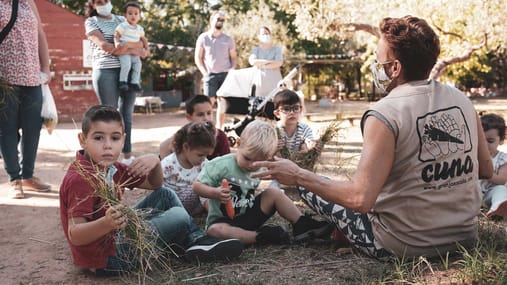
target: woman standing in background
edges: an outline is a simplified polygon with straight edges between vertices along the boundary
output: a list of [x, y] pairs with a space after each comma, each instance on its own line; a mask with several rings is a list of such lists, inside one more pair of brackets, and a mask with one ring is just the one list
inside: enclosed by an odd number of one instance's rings
[[[49, 54], [46, 36], [43, 30], [37, 8], [33, 0], [20, 0], [18, 1], [0, 1], [0, 30], [5, 30], [14, 15], [14, 24], [7, 35], [0, 44], [0, 79], [12, 88], [12, 91], [0, 88], [0, 147], [4, 163], [4, 168], [8, 174], [13, 198], [24, 198], [24, 190], [31, 190], [39, 192], [50, 192], [50, 185], [43, 182], [37, 177], [33, 176], [42, 122], [41, 113], [42, 103], [41, 78], [45, 77], [44, 84], [49, 80], [50, 76]], [[18, 146], [21, 142], [20, 155], [18, 153]]]
[[93, 59], [93, 87], [100, 104], [109, 105], [119, 109], [124, 121], [126, 137], [124, 146], [122, 152], [124, 156], [123, 163], [129, 164], [133, 161], [131, 140], [132, 118], [136, 94], [131, 87], [129, 91], [119, 91], [119, 85], [120, 63], [118, 55], [127, 54], [135, 55], [145, 57], [149, 55], [149, 51], [143, 48], [142, 41], [124, 43], [115, 48], [114, 41], [114, 36], [115, 30], [118, 25], [127, 20], [122, 16], [118, 16], [111, 13], [112, 9], [112, 3], [108, 0], [88, 0], [85, 25], [86, 34], [91, 43]]
[[250, 64], [258, 69], [258, 73], [254, 77], [254, 84], [256, 84], [256, 96], [267, 96], [271, 91], [277, 87], [277, 85], [282, 78], [280, 68], [283, 63], [282, 47], [273, 45], [271, 37], [271, 33], [269, 28], [263, 25], [259, 30], [258, 38], [260, 42], [260, 44], [252, 49], [249, 59]]

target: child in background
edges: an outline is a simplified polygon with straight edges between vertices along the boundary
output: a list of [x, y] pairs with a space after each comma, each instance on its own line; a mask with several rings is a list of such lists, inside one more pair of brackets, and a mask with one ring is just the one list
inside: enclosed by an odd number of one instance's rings
[[498, 151], [498, 146], [503, 144], [505, 137], [505, 129], [506, 131], [505, 121], [501, 116], [494, 114], [481, 115], [481, 121], [485, 134], [488, 145], [488, 149], [493, 160], [494, 173], [492, 177], [488, 179], [480, 180], [481, 189], [484, 195], [483, 202], [488, 209], [487, 215], [488, 217], [497, 216], [507, 219], [507, 189], [506, 185], [507, 181], [507, 154], [499, 150]]
[[[197, 95], [187, 100], [185, 104], [186, 110], [186, 119], [190, 122], [206, 122], [213, 123], [213, 109], [209, 96]], [[218, 156], [230, 153], [230, 145], [226, 134], [221, 129], [214, 128], [216, 135], [216, 144], [213, 153], [207, 157], [210, 160]], [[162, 159], [174, 151], [172, 140], [174, 138], [171, 136], [160, 144], [160, 158]]]
[[69, 168], [61, 184], [60, 193], [60, 213], [63, 230], [69, 244], [74, 262], [77, 266], [88, 269], [100, 276], [110, 276], [134, 270], [137, 265], [131, 260], [128, 248], [129, 244], [122, 240], [122, 231], [129, 223], [123, 211], [124, 204], [108, 205], [85, 177], [103, 177], [104, 181], [112, 188], [121, 186], [121, 195], [124, 189], [137, 187], [153, 191], [134, 207], [142, 209], [149, 209], [154, 213], [145, 220], [158, 232], [157, 243], [165, 246], [175, 244], [186, 250], [184, 257], [189, 260], [199, 259], [200, 261], [236, 257], [241, 253], [243, 245], [237, 239], [219, 240], [205, 235], [194, 222], [182, 206], [174, 191], [161, 187], [163, 182], [162, 171], [158, 157], [150, 154], [139, 157], [128, 166], [117, 161], [123, 146], [125, 138], [123, 121], [119, 112], [111, 106], [99, 105], [91, 107], [85, 114], [82, 123], [82, 131], [78, 136], [80, 144], [83, 149], [77, 152], [75, 161]]
[[[116, 27], [114, 38], [114, 42], [116, 47], [125, 42], [135, 42], [142, 41], [144, 49], [148, 50], [148, 42], [145, 36], [144, 29], [138, 23], [141, 18], [141, 6], [136, 2], [129, 2], [123, 7], [124, 15], [127, 21], [120, 24]], [[119, 89], [123, 91], [128, 91], [129, 88], [128, 81], [129, 72], [131, 77], [130, 83], [134, 91], [141, 91], [141, 87], [140, 83], [142, 63], [139, 56], [126, 54], [122, 55], [119, 55], [120, 66], [119, 85]]]
[[[277, 126], [279, 134], [278, 151], [282, 150], [285, 146], [290, 152], [308, 152], [311, 148], [316, 147], [315, 139], [313, 131], [309, 125], [303, 122], [300, 122], [300, 117], [303, 110], [303, 105], [301, 101], [301, 97], [295, 92], [287, 89], [284, 89], [275, 94], [273, 99], [274, 105], [274, 116], [278, 119]], [[269, 186], [280, 188], [281, 186], [277, 180], [272, 180], [271, 185]]]
[[[209, 205], [207, 221], [207, 233], [211, 236], [219, 238], [237, 238], [245, 244], [264, 243], [284, 244], [292, 241], [290, 235], [281, 226], [263, 225], [277, 211], [281, 216], [293, 224], [293, 241], [306, 241], [314, 237], [322, 237], [330, 234], [332, 228], [326, 221], [320, 222], [303, 215], [290, 199], [280, 189], [271, 187], [256, 195], [255, 194], [261, 180], [249, 177], [254, 172], [258, 170], [252, 166], [252, 162], [272, 159], [277, 147], [277, 137], [275, 128], [268, 123], [256, 120], [248, 124], [242, 133], [238, 141], [238, 149], [236, 153], [228, 154], [207, 162], [193, 185], [193, 190], [201, 196], [209, 198]], [[235, 212], [233, 217], [228, 217], [225, 206], [231, 200]], [[223, 179], [227, 180], [229, 187], [221, 184]]]
[[201, 198], [192, 191], [192, 184], [195, 180], [200, 172], [204, 164], [207, 160], [206, 157], [214, 151], [216, 141], [215, 130], [211, 123], [207, 122], [190, 122], [181, 128], [173, 137], [173, 144], [174, 152], [164, 158], [161, 162], [164, 179], [164, 186], [175, 191], [188, 213], [193, 216], [203, 213], [207, 208], [207, 199]]
[[300, 122], [300, 118], [303, 108], [301, 100], [296, 92], [286, 89], [277, 93], [274, 97], [274, 114], [279, 120], [277, 123], [281, 138], [277, 147], [280, 149], [285, 146], [291, 151], [295, 151], [306, 152], [313, 147], [315, 147], [315, 139], [312, 128], [304, 122]]

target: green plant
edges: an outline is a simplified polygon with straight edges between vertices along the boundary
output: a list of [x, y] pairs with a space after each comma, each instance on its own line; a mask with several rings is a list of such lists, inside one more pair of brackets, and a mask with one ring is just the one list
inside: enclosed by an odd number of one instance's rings
[[[280, 149], [279, 153], [282, 158], [288, 159], [294, 162], [301, 167], [315, 172], [315, 166], [320, 156], [325, 145], [331, 141], [340, 131], [340, 124], [338, 121], [334, 121], [326, 127], [317, 141], [315, 146], [306, 152], [294, 151], [289, 150], [286, 145]], [[277, 128], [279, 138], [280, 140], [280, 133]]]

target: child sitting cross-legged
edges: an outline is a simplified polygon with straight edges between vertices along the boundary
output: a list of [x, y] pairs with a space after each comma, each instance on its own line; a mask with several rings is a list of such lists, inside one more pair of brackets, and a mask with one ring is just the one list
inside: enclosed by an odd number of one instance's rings
[[133, 207], [143, 210], [150, 215], [140, 216], [151, 231], [144, 231], [139, 234], [139, 239], [145, 238], [145, 233], [155, 232], [149, 244], [157, 244], [154, 250], [162, 252], [170, 245], [177, 245], [184, 250], [184, 257], [188, 260], [205, 260], [226, 259], [238, 256], [242, 253], [243, 244], [237, 239], [221, 240], [207, 236], [193, 221], [182, 205], [176, 194], [172, 190], [162, 187], [163, 177], [159, 159], [155, 154], [149, 154], [138, 157], [128, 166], [117, 161], [123, 147], [125, 136], [123, 121], [120, 113], [114, 107], [103, 105], [92, 106], [85, 114], [82, 123], [82, 131], [78, 136], [82, 150], [77, 152], [76, 159], [69, 168], [61, 184], [60, 191], [60, 216], [64, 233], [68, 241], [74, 263], [78, 266], [90, 270], [99, 276], [110, 276], [132, 271], [139, 267], [139, 255], [133, 254], [135, 247], [128, 237], [133, 223], [127, 207], [121, 201], [124, 189], [137, 187], [153, 191]]
[[195, 180], [200, 172], [203, 166], [207, 161], [207, 156], [213, 153], [216, 142], [215, 127], [209, 122], [190, 122], [177, 131], [172, 140], [174, 152], [164, 158], [161, 162], [164, 179], [164, 186], [175, 191], [188, 213], [193, 216], [203, 213], [207, 208], [208, 199], [200, 197], [192, 191], [192, 184]]
[[481, 116], [481, 122], [484, 130], [489, 152], [493, 160], [493, 166], [494, 172], [492, 178], [480, 180], [481, 189], [484, 195], [483, 200], [483, 204], [488, 208], [487, 217], [498, 216], [507, 219], [507, 154], [499, 150], [498, 146], [504, 143], [506, 129], [505, 120], [500, 116], [496, 114], [486, 114]]
[[[277, 150], [277, 136], [275, 128], [268, 123], [256, 120], [248, 124], [239, 137], [237, 152], [214, 159], [206, 163], [193, 186], [193, 190], [201, 196], [209, 198], [209, 209], [206, 223], [208, 235], [218, 238], [235, 238], [240, 240], [245, 244], [261, 243], [284, 244], [294, 241], [307, 241], [313, 238], [319, 238], [330, 234], [332, 227], [325, 221], [320, 222], [303, 215], [290, 198], [278, 188], [270, 187], [256, 195], [260, 180], [249, 176], [258, 169], [251, 165], [257, 161], [269, 160]], [[280, 226], [263, 224], [277, 212], [292, 224], [293, 228], [292, 236]], [[234, 212], [228, 215], [226, 205], [231, 200]], [[224, 178], [227, 183], [223, 183]]]

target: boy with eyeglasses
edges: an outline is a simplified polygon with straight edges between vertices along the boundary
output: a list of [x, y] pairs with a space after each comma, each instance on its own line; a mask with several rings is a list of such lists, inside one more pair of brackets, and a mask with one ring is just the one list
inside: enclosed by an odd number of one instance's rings
[[315, 146], [315, 137], [313, 131], [309, 125], [303, 122], [299, 122], [303, 108], [301, 100], [297, 93], [287, 89], [279, 92], [275, 95], [273, 100], [274, 104], [274, 114], [279, 120], [277, 124], [280, 136], [279, 139], [278, 148], [281, 149], [284, 145], [291, 151], [295, 151], [306, 152]]

